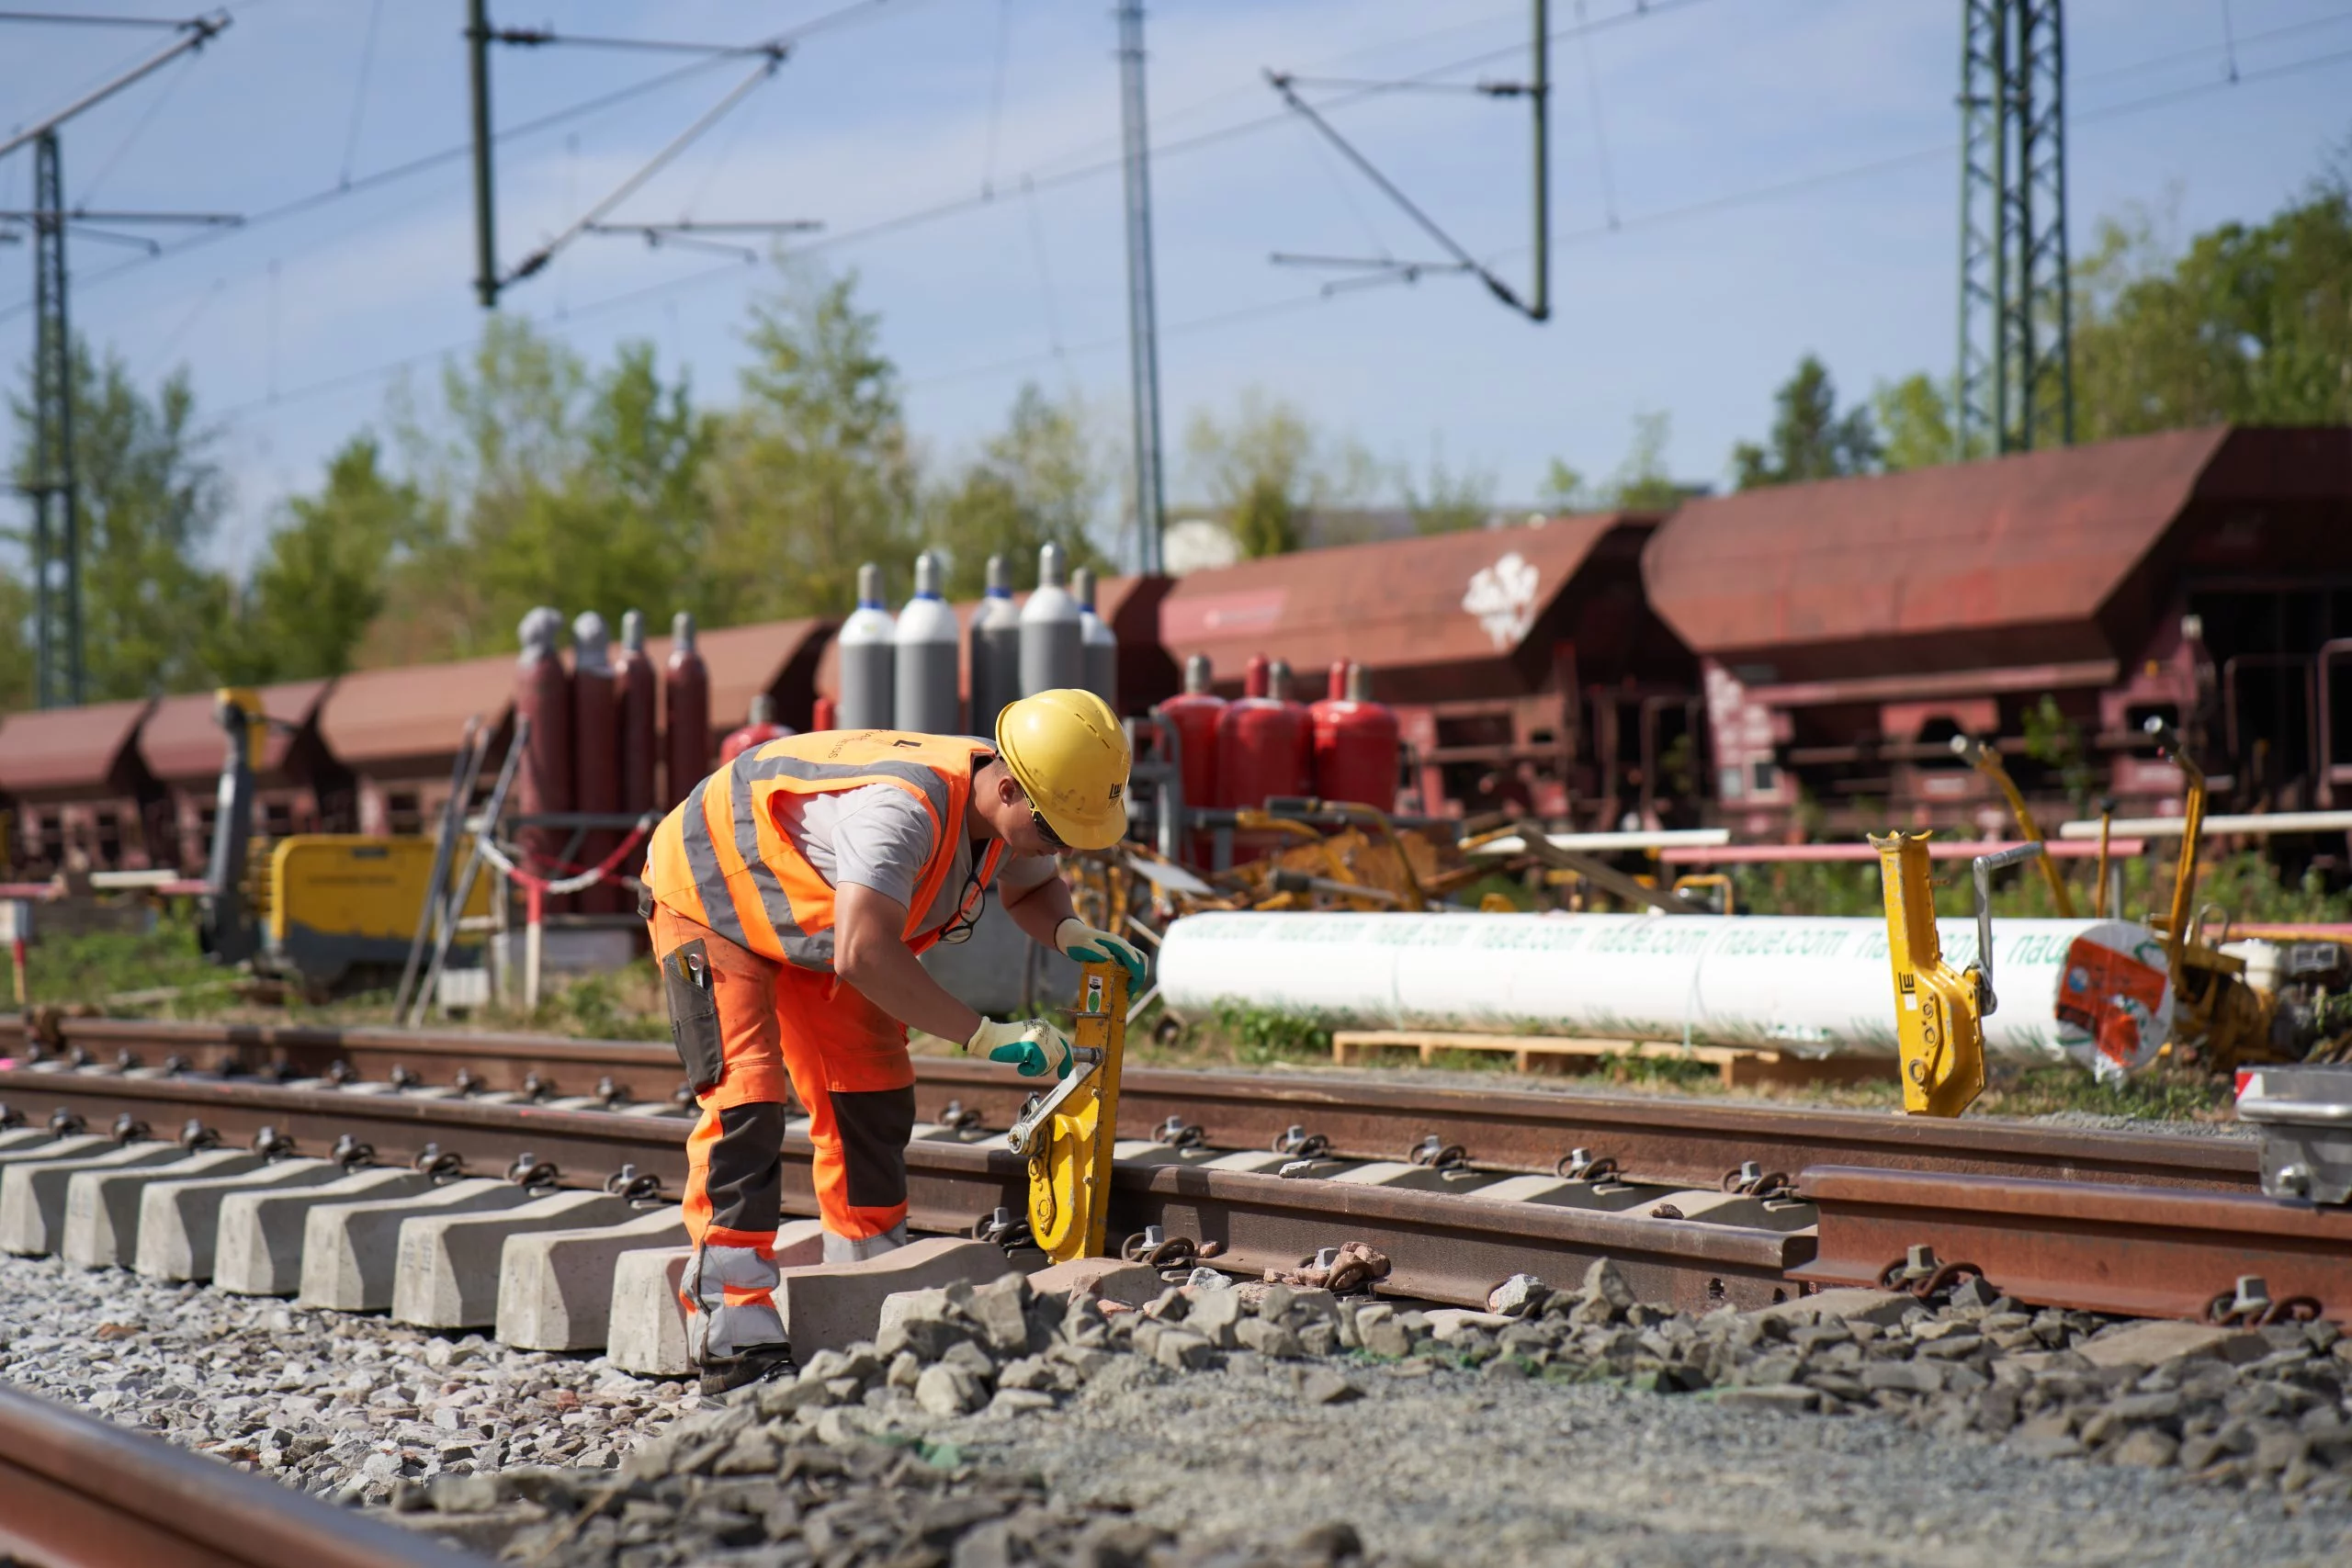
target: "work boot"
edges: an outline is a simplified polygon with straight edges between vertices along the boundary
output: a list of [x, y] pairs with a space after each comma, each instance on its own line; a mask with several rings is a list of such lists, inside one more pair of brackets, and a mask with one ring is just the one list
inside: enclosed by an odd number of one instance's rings
[[797, 1375], [797, 1369], [788, 1343], [750, 1347], [736, 1356], [703, 1364], [698, 1389], [704, 1396], [716, 1397], [769, 1380], [788, 1380]]

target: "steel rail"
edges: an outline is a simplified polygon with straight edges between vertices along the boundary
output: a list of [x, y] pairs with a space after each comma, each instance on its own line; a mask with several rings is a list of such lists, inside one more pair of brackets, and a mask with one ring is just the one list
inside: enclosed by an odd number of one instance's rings
[[2082, 1185], [2055, 1181], [1825, 1167], [1804, 1171], [1799, 1189], [1818, 1214], [1818, 1254], [1792, 1269], [1792, 1279], [1814, 1285], [1876, 1285], [1913, 1246], [1928, 1245], [1945, 1264], [1969, 1264], [1995, 1287], [2024, 1302], [2137, 1316], [2200, 1318], [2245, 1276], [2258, 1277], [2273, 1302], [2310, 1301], [2320, 1316], [2352, 1323], [2352, 1211], [2236, 1193]]
[[[1122, 1133], [1141, 1138], [1172, 1117], [1224, 1148], [1264, 1148], [1294, 1124], [1328, 1139], [1336, 1155], [1395, 1159], [1432, 1134], [1488, 1168], [1546, 1171], [1575, 1147], [1616, 1159], [1631, 1177], [1708, 1187], [1746, 1160], [1791, 1175], [1809, 1166], [1849, 1165], [2103, 1183], [2153, 1184], [2251, 1193], [2259, 1188], [2254, 1146], [2239, 1140], [2166, 1134], [2120, 1133], [1988, 1120], [1920, 1121], [1876, 1112], [1713, 1103], [1666, 1098], [1491, 1088], [1463, 1089], [1324, 1075], [1128, 1067], [1122, 1077]], [[560, 1092], [584, 1094], [605, 1077], [640, 1100], [665, 1100], [679, 1083], [677, 1059], [668, 1043], [587, 1041], [540, 1035], [73, 1018], [56, 1026], [63, 1044], [107, 1062], [127, 1050], [152, 1067], [175, 1054], [197, 1068], [322, 1076], [339, 1060], [364, 1079], [386, 1079], [398, 1066], [430, 1082], [447, 1083], [462, 1066], [483, 1089], [519, 1090], [533, 1074]], [[997, 1067], [962, 1058], [916, 1057], [921, 1110], [938, 1116], [952, 1099], [1001, 1128], [1010, 1124], [1033, 1087]], [[0, 1017], [0, 1055], [28, 1046], [19, 1020]]]
[[0, 1561], [39, 1568], [455, 1568], [465, 1560], [433, 1542], [172, 1445], [0, 1385]]
[[[1476, 1197], [1475, 1193], [1381, 1187], [1203, 1168], [1169, 1150], [1166, 1158], [1122, 1159], [1114, 1172], [1113, 1234], [1125, 1237], [1157, 1224], [1170, 1235], [1220, 1244], [1219, 1267], [1248, 1273], [1296, 1266], [1321, 1247], [1366, 1239], [1392, 1258], [1391, 1291], [1432, 1300], [1481, 1306], [1492, 1287], [1517, 1271], [1566, 1280], [1603, 1256], [1615, 1258], [1647, 1298], [1690, 1305], [1765, 1305], [1791, 1292], [1786, 1271], [1811, 1257], [1810, 1234]], [[382, 1164], [409, 1164], [428, 1150], [459, 1156], [474, 1174], [503, 1172], [524, 1152], [558, 1167], [564, 1184], [594, 1188], [626, 1164], [679, 1191], [686, 1172], [684, 1118], [195, 1077], [17, 1067], [0, 1072], [0, 1097], [34, 1120], [62, 1107], [98, 1129], [124, 1115], [166, 1133], [192, 1116], [233, 1145], [269, 1126], [308, 1153], [322, 1153], [345, 1134], [370, 1145]], [[908, 1146], [910, 1224], [918, 1231], [966, 1233], [998, 1208], [1025, 1210], [1025, 1164], [999, 1145], [931, 1137]], [[816, 1213], [811, 1146], [797, 1124], [784, 1139], [784, 1204], [791, 1213]]]

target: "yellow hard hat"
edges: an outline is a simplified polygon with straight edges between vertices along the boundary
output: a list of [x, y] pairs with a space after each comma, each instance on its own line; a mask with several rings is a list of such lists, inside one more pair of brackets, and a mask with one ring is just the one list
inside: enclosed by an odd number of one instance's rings
[[1001, 709], [996, 724], [996, 750], [1047, 827], [1064, 845], [1080, 850], [1102, 850], [1120, 840], [1126, 829], [1125, 793], [1132, 756], [1123, 728], [1106, 702], [1082, 689], [1055, 689], [1027, 696]]

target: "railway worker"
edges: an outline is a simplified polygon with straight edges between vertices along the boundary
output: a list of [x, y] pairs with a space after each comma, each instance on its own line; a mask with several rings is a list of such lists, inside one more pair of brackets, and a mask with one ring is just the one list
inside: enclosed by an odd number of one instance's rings
[[947, 993], [917, 961], [928, 947], [967, 938], [991, 884], [1006, 914], [1029, 936], [1081, 961], [1119, 960], [1141, 980], [1145, 961], [1132, 944], [1079, 920], [1053, 858], [1059, 851], [1105, 849], [1124, 836], [1130, 750], [1113, 711], [1091, 692], [1056, 689], [1023, 698], [1001, 711], [993, 746], [984, 739], [880, 730], [825, 731], [775, 739], [746, 750], [691, 790], [651, 837], [639, 909], [649, 920], [679, 1055], [702, 1111], [691, 1138], [684, 1216], [695, 1250], [682, 1284], [691, 1352], [714, 1394], [793, 1367], [774, 1294], [787, 1083], [807, 1110], [826, 1261], [863, 1260], [906, 1243], [906, 1147], [916, 1115], [906, 1029], [918, 1028], [1035, 1077], [1070, 1072], [1070, 1041], [1049, 1021], [991, 1021]]

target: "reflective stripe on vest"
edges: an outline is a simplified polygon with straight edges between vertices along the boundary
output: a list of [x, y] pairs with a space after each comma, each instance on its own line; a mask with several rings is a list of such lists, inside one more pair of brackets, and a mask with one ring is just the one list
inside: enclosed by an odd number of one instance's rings
[[[910, 898], [905, 939], [919, 953], [937, 942], [937, 931], [918, 939], [913, 929], [934, 904], [961, 845], [974, 757], [989, 751], [971, 740], [875, 731], [788, 737], [747, 751], [695, 786], [657, 829], [649, 849], [646, 880], [656, 900], [752, 952], [812, 969], [831, 971], [834, 953], [833, 890], [775, 825], [774, 795], [837, 793], [880, 784], [899, 787], [923, 802], [934, 820], [934, 842]], [[975, 902], [1002, 861], [1001, 840], [988, 845], [975, 883], [956, 915]]]

